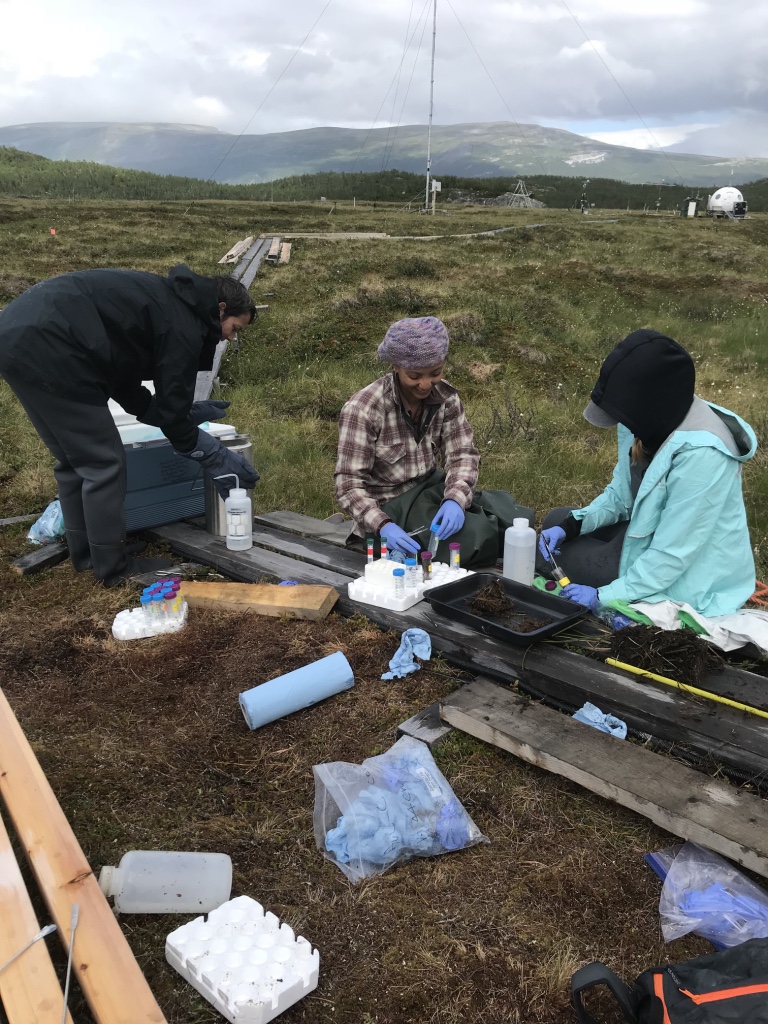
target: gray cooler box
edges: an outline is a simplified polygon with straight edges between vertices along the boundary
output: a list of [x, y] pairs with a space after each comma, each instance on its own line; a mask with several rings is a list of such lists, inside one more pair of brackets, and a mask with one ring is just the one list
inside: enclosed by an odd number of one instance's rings
[[[125, 448], [127, 468], [127, 490], [125, 504], [127, 532], [131, 532], [203, 515], [205, 511], [204, 475], [201, 468], [191, 460], [179, 456], [159, 429], [140, 423], [111, 400], [110, 407]], [[238, 437], [235, 426], [216, 422], [205, 423], [201, 428], [221, 439]]]

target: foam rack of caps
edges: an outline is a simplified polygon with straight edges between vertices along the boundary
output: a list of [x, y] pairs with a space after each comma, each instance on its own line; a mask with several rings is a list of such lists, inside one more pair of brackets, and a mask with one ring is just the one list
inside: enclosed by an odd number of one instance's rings
[[416, 585], [412, 588], [404, 587], [401, 594], [396, 591], [394, 570], [406, 568], [400, 563], [387, 559], [379, 559], [366, 564], [365, 575], [348, 583], [348, 596], [353, 600], [386, 608], [395, 611], [405, 611], [423, 599], [424, 595], [429, 589], [455, 581], [474, 572], [463, 568], [452, 568], [444, 563], [434, 561], [429, 582], [422, 581], [422, 569], [419, 565]]
[[223, 904], [205, 917], [199, 917], [175, 930], [166, 939], [166, 960], [232, 1024], [266, 1024], [317, 987], [319, 974], [319, 953], [309, 942], [248, 896], [240, 896]]

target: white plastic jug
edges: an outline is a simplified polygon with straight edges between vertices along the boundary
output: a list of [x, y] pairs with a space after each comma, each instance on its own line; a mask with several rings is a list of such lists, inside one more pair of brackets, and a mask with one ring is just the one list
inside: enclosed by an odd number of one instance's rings
[[526, 518], [515, 518], [512, 526], [507, 528], [505, 532], [502, 575], [506, 578], [528, 586], [532, 585], [535, 568], [536, 546], [536, 534]]
[[228, 854], [210, 853], [136, 850], [125, 853], [118, 866], [102, 866], [99, 878], [100, 889], [107, 896], [113, 896], [115, 911], [131, 913], [207, 913], [230, 899], [232, 879], [232, 863]]

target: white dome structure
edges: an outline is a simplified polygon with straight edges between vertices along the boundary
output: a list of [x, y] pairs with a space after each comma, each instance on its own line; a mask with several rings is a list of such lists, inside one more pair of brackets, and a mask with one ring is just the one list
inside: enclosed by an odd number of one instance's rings
[[747, 212], [747, 204], [741, 192], [736, 187], [728, 186], [717, 189], [713, 194], [708, 196], [707, 207], [707, 216], [735, 219], [743, 219]]

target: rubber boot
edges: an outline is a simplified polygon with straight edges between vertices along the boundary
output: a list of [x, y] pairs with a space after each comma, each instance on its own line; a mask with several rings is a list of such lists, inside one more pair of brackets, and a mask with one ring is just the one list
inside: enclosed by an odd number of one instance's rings
[[89, 544], [87, 534], [84, 530], [74, 530], [66, 529], [66, 540], [70, 559], [75, 571], [80, 572], [86, 571], [92, 567], [91, 553]]
[[105, 587], [111, 588], [123, 585], [136, 577], [166, 572], [172, 568], [175, 563], [171, 559], [155, 558], [129, 558], [124, 569], [114, 574], [104, 577], [101, 581]]

